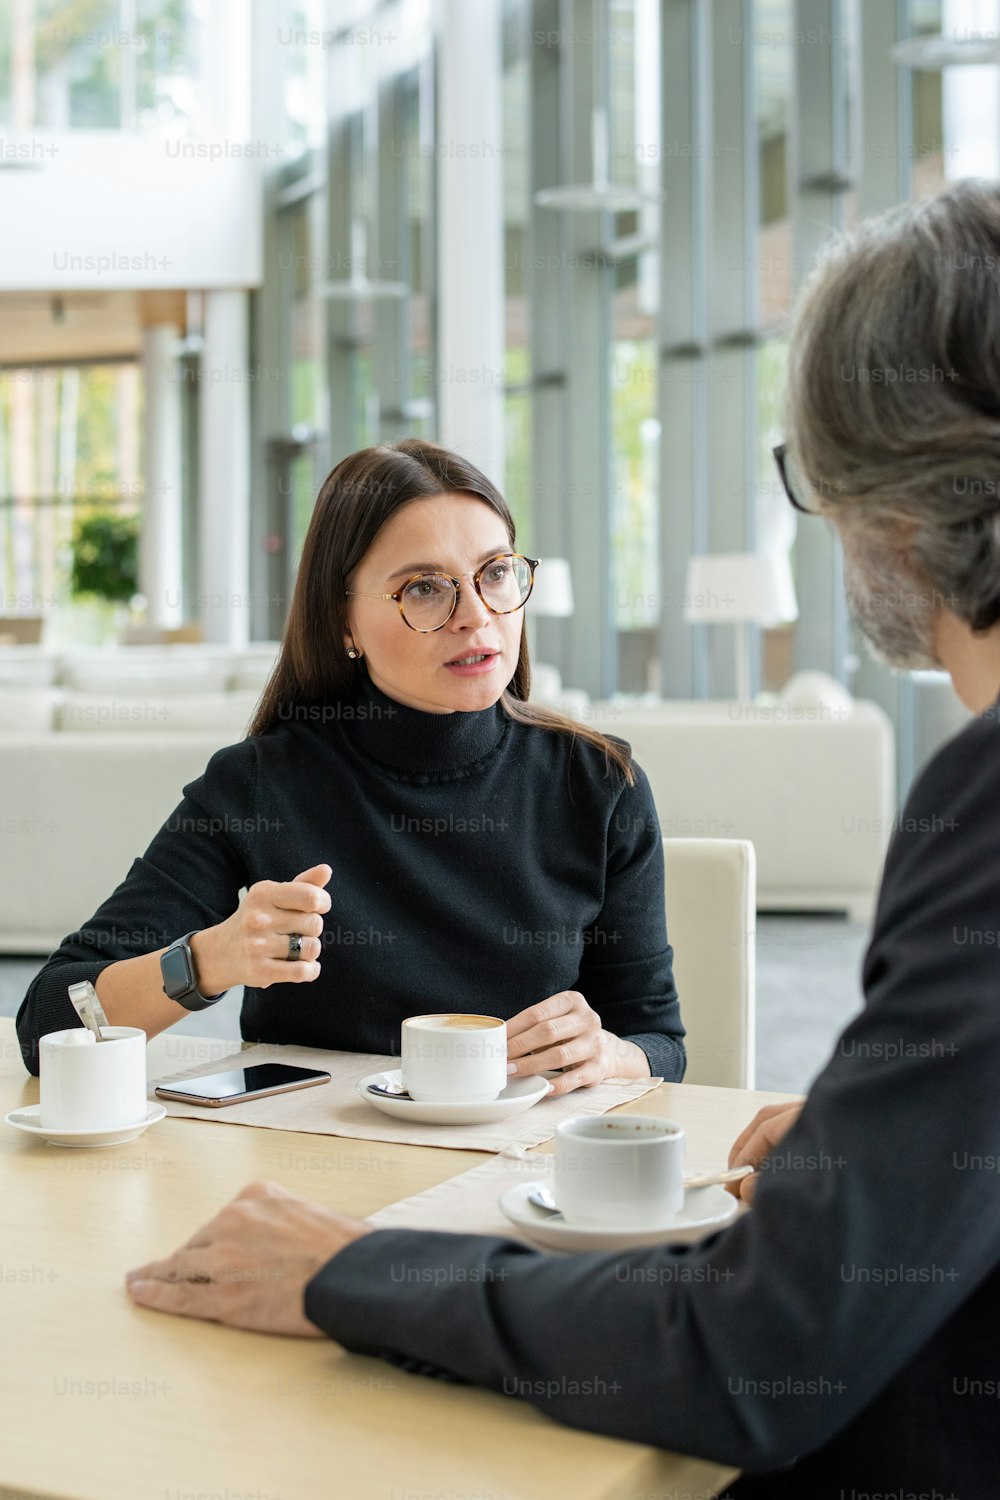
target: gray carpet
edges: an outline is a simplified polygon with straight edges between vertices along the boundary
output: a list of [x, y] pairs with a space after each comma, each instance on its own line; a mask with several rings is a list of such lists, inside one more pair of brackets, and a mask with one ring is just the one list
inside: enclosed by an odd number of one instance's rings
[[841, 1031], [862, 1006], [861, 964], [869, 935], [869, 927], [834, 916], [759, 916], [757, 926], [757, 1085], [759, 1089], [804, 1092], [826, 1062]]
[[[836, 917], [759, 916], [757, 931], [758, 968], [757, 987], [757, 1088], [803, 1093], [825, 1062], [844, 1025], [861, 1005], [860, 966], [868, 929]], [[0, 958], [0, 1016], [14, 1016], [27, 986], [44, 961], [33, 958]], [[206, 1012], [192, 1014], [184, 1023], [184, 1031], [205, 1035], [238, 1037], [241, 990], [235, 990], [228, 998]]]

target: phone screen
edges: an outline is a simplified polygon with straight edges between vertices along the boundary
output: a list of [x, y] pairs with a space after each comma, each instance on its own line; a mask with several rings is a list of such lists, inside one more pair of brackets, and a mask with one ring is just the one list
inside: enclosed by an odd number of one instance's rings
[[164, 1097], [189, 1099], [193, 1102], [231, 1102], [264, 1093], [275, 1092], [329, 1081], [330, 1075], [324, 1072], [278, 1063], [270, 1063], [249, 1066], [189, 1080], [178, 1081], [172, 1086], [157, 1087], [155, 1093]]

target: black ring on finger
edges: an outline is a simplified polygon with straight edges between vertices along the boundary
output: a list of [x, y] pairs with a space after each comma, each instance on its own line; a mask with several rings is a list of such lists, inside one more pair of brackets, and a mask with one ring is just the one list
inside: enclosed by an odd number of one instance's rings
[[301, 953], [301, 935], [294, 933], [288, 933], [288, 952], [286, 956], [287, 961], [292, 961], [298, 958]]

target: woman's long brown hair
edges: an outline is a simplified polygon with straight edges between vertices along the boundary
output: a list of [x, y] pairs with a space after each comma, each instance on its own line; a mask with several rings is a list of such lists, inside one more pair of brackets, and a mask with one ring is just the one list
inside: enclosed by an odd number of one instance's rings
[[[342, 460], [329, 474], [321, 487], [306, 534], [278, 659], [247, 731], [250, 736], [267, 734], [300, 705], [348, 702], [354, 698], [361, 664], [347, 657], [343, 638], [350, 632], [345, 589], [382, 526], [400, 507], [416, 499], [458, 493], [486, 502], [502, 519], [512, 547], [515, 543], [515, 521], [502, 495], [480, 471], [450, 450], [422, 439], [412, 438], [364, 449]], [[606, 775], [613, 761], [631, 786], [635, 777], [627, 747], [555, 710], [529, 703], [530, 669], [526, 637], [523, 631], [515, 673], [499, 699], [502, 710], [511, 720], [584, 740], [604, 752]]]

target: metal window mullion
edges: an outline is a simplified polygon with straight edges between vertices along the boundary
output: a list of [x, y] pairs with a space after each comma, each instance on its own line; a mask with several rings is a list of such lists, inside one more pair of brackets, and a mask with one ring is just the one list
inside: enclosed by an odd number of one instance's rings
[[[191, 618], [192, 610], [190, 603], [198, 593], [199, 526], [202, 503], [200, 480], [201, 424], [200, 386], [197, 379], [201, 372], [199, 355], [183, 355], [178, 362], [178, 372], [181, 382], [182, 564], [182, 587], [185, 619]], [[255, 639], [254, 613], [257, 601], [251, 594], [251, 611], [248, 628], [248, 639]], [[252, 536], [254, 523], [253, 492], [251, 488], [250, 530]], [[252, 586], [248, 564], [248, 585]]]
[[[377, 281], [410, 281], [407, 202], [408, 176], [405, 154], [393, 143], [406, 140], [403, 103], [404, 79], [393, 73], [379, 88], [376, 201], [377, 205], [377, 233], [370, 241], [367, 275]], [[373, 377], [379, 401], [379, 441], [392, 440], [408, 430], [409, 423], [403, 413], [410, 394], [409, 363], [408, 297], [384, 297], [376, 300], [373, 311], [374, 346], [372, 351]]]
[[[614, 691], [617, 673], [611, 590], [609, 381], [610, 319], [609, 272], [592, 253], [608, 232], [607, 215], [597, 211], [565, 213], [564, 237], [568, 254], [567, 403], [569, 432], [573, 435], [564, 456], [568, 475], [569, 519], [567, 546], [579, 606], [570, 621], [566, 676], [569, 683], [600, 698]], [[561, 11], [564, 62], [570, 52], [568, 84], [563, 97], [569, 180], [582, 183], [593, 177], [592, 112], [594, 101], [594, 47], [599, 45], [603, 66], [598, 88], [607, 100], [607, 3], [600, 0], [596, 28], [591, 0], [563, 0]]]
[[[706, 10], [694, 0], [664, 0], [661, 34], [661, 192], [658, 407], [661, 427], [659, 471], [660, 513], [660, 616], [658, 638], [661, 694], [665, 697], [703, 696], [706, 682], [707, 644], [705, 627], [691, 627], [684, 619], [687, 558], [705, 548], [707, 536], [706, 352], [707, 348], [706, 221], [708, 186], [707, 53]], [[672, 150], [674, 142], [690, 143], [690, 151]]]
[[[329, 264], [328, 240], [329, 222], [329, 209], [326, 178], [327, 163], [324, 159], [322, 169], [313, 174], [314, 187], [304, 211], [308, 218], [308, 242], [310, 259], [308, 278], [311, 292], [324, 277], [323, 268]], [[315, 430], [315, 441], [313, 453], [315, 487], [317, 491], [330, 468], [330, 455], [328, 421], [329, 406], [327, 349], [321, 326], [316, 331], [319, 347], [318, 387], [311, 423]], [[316, 318], [322, 318], [323, 302], [319, 299]]]
[[[792, 207], [794, 262], [799, 282], [807, 275], [828, 232], [843, 226], [843, 186], [848, 177], [847, 141], [844, 127], [847, 83], [844, 13], [847, 0], [795, 0], [794, 22], [797, 33], [810, 39], [795, 48], [793, 127], [789, 149], [790, 201]], [[822, 524], [801, 524], [796, 531], [795, 565], [799, 612], [795, 641], [796, 668], [823, 669], [843, 682], [848, 648], [847, 614], [843, 591], [841, 554], [830, 528]]]
[[[286, 310], [286, 272], [281, 271], [281, 252], [285, 244], [285, 221], [280, 205], [283, 174], [278, 170], [264, 175], [262, 260], [266, 271], [261, 286], [251, 294], [250, 355], [253, 366], [266, 376], [251, 383], [251, 468], [249, 585], [252, 597], [249, 625], [250, 639], [279, 639], [287, 606], [283, 552], [269, 549], [266, 538], [281, 532], [276, 475], [269, 454], [269, 439], [286, 430], [289, 350]], [[255, 134], [273, 134], [275, 121], [282, 119], [282, 75], [263, 48], [252, 47], [252, 121]], [[251, 0], [250, 13], [254, 40], [273, 31], [273, 15], [266, 0]]]
[[912, 142], [913, 138], [912, 71], [896, 64], [890, 55], [892, 47], [909, 36], [909, 0], [886, 0], [878, 6], [860, 6], [861, 128], [852, 144], [862, 146], [857, 171], [859, 186], [859, 211], [862, 218], [886, 211], [911, 198], [913, 187]]
[[[279, 639], [289, 599], [286, 571], [287, 536], [285, 526], [285, 500], [279, 489], [279, 477], [273, 461], [270, 439], [287, 431], [289, 416], [288, 378], [291, 356], [289, 313], [294, 272], [284, 268], [292, 251], [291, 216], [276, 205], [276, 182], [266, 194], [263, 231], [263, 260], [271, 271], [251, 301], [251, 356], [255, 365], [273, 373], [275, 378], [254, 381], [252, 388], [251, 444], [252, 448], [250, 582], [253, 599], [249, 626], [251, 639]], [[280, 536], [285, 544], [277, 551], [267, 545], [267, 537]]]
[[[913, 189], [913, 136], [912, 71], [897, 65], [889, 53], [893, 45], [909, 36], [909, 7], [906, 0], [861, 8], [861, 153], [859, 165], [860, 211], [862, 217], [878, 214], [912, 198]], [[877, 702], [889, 715], [895, 725], [897, 752], [897, 781], [900, 794], [905, 794], [914, 773], [916, 696], [913, 678], [890, 671], [862, 649], [858, 655], [858, 666], [852, 687], [856, 695]]]
[[[359, 434], [355, 415], [357, 370], [356, 334], [357, 312], [355, 304], [346, 298], [327, 298], [326, 303], [326, 337], [329, 407], [329, 438], [330, 462], [334, 464], [359, 446]], [[360, 119], [342, 115], [330, 121], [328, 147], [328, 182], [327, 251], [322, 278], [325, 282], [350, 279], [352, 268], [351, 219], [356, 210], [359, 191], [355, 162], [356, 148], [355, 134], [360, 128]]]
[[[753, 0], [713, 0], [711, 46], [711, 228], [709, 238], [710, 331], [711, 339], [707, 376], [707, 449], [709, 457], [709, 552], [747, 552], [754, 546], [756, 484], [755, 339], [757, 319], [756, 275], [758, 215], [753, 60]], [[709, 638], [710, 689], [712, 697], [733, 697], [736, 688], [735, 645], [732, 626], [713, 626]], [[753, 630], [752, 684], [758, 677], [759, 635]]]
[[[559, 35], [560, 0], [536, 0], [531, 10], [529, 155], [528, 166], [529, 231], [526, 240], [528, 263], [524, 283], [528, 287], [531, 367], [532, 485], [532, 543], [538, 556], [568, 556], [571, 525], [566, 455], [569, 450], [567, 400], [565, 379], [567, 326], [565, 254], [565, 216], [534, 204], [535, 192], [560, 184], [562, 177], [561, 133], [552, 126], [560, 118], [563, 71], [559, 48], [538, 39]], [[535, 621], [538, 660], [557, 663], [571, 682], [563, 661], [568, 627], [563, 621], [540, 618]]]

